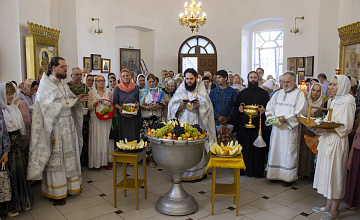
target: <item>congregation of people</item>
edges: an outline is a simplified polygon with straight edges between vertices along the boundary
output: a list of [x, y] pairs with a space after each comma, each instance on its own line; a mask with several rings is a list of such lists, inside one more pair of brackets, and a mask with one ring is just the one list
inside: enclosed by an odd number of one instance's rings
[[[6, 168], [11, 175], [12, 201], [0, 203], [0, 215], [17, 216], [23, 210], [29, 210], [34, 203], [31, 184], [37, 184], [40, 180], [42, 193], [55, 205], [65, 205], [67, 196], [81, 193], [82, 189], [81, 167], [86, 166], [95, 172], [103, 169], [112, 170], [112, 157], [108, 154], [116, 149], [116, 143], [120, 140], [134, 141], [146, 140], [147, 130], [162, 122], [174, 119], [192, 124], [199, 124], [206, 132], [208, 139], [203, 150], [203, 157], [199, 164], [184, 173], [183, 181], [198, 182], [207, 178], [206, 166], [209, 160], [207, 156], [210, 146], [215, 142], [223, 142], [238, 141], [243, 147], [242, 153], [246, 168], [240, 174], [258, 178], [266, 178], [270, 181], [281, 182], [284, 187], [289, 187], [300, 178], [310, 178], [313, 182], [313, 187], [327, 199], [323, 207], [313, 207], [313, 211], [324, 213], [323, 219], [339, 219], [339, 203], [344, 199], [349, 209], [360, 208], [360, 89], [357, 78], [339, 75], [328, 81], [326, 74], [321, 73], [315, 78], [306, 79], [304, 88], [296, 83], [297, 75], [292, 72], [285, 72], [276, 79], [269, 74], [265, 80], [264, 69], [260, 68], [250, 72], [245, 81], [241, 76], [230, 71], [220, 70], [215, 73], [206, 72], [204, 75], [191, 68], [175, 75], [173, 71], [162, 70], [159, 79], [154, 73], [137, 71], [133, 73], [124, 68], [119, 74], [119, 80], [113, 72], [107, 76], [90, 74], [88, 70], [77, 67], [69, 69], [65, 59], [56, 56], [50, 60], [48, 72], [43, 74], [39, 83], [33, 79], [27, 79], [17, 85], [15, 81], [0, 83], [0, 138], [0, 162], [6, 164]], [[309, 115], [313, 118], [320, 118], [343, 124], [338, 128], [324, 129], [304, 126], [297, 117]], [[114, 117], [110, 120], [100, 120], [96, 114], [99, 107], [111, 107], [112, 102], [115, 109]], [[259, 116], [252, 118], [253, 128], [245, 126], [249, 123], [249, 117], [245, 112], [247, 105], [258, 105]], [[131, 117], [123, 113], [124, 104], [134, 104], [137, 113]], [[150, 144], [146, 150], [149, 167], [156, 167]], [[226, 138], [222, 134], [225, 128], [231, 129], [231, 137]], [[69, 70], [72, 81], [64, 83]], [[308, 140], [315, 142], [315, 149], [308, 146]], [[261, 146], [255, 143], [260, 137], [265, 144]], [[151, 103], [164, 103], [161, 105], [151, 105]]]

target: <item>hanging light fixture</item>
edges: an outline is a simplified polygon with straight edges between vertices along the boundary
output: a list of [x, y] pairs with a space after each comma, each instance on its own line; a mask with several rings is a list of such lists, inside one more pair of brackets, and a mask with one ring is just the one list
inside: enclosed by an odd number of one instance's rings
[[201, 2], [200, 2], [196, 5], [194, 0], [191, 0], [191, 5], [190, 3], [189, 7], [187, 1], [184, 6], [185, 13], [181, 13], [179, 16], [179, 21], [180, 25], [190, 27], [191, 31], [193, 32], [196, 27], [196, 30], [198, 33], [199, 25], [204, 26], [202, 25], [206, 24], [206, 15], [204, 12], [201, 18], [200, 16], [201, 8]]

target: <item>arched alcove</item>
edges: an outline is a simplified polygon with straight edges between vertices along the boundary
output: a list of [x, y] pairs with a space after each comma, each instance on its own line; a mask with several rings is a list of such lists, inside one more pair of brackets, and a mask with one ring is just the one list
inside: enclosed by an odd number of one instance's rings
[[140, 54], [141, 58], [145, 61], [147, 68], [150, 72], [154, 70], [155, 45], [155, 31], [146, 27], [123, 25], [125, 26], [115, 26], [115, 53], [116, 57], [115, 64], [115, 72], [117, 75], [120, 71], [120, 48], [127, 48], [132, 47], [135, 49], [140, 49], [141, 53]]
[[[279, 74], [283, 73], [283, 49], [282, 51], [283, 44], [282, 40], [283, 40], [284, 19], [275, 17], [271, 18], [264, 18], [248, 22], [242, 26], [241, 58], [241, 69], [242, 77], [246, 78], [248, 73], [252, 70], [254, 70], [258, 67], [262, 67], [265, 71], [265, 75], [273, 75], [277, 80]], [[261, 53], [266, 54], [273, 53], [276, 60], [268, 61], [273, 68], [268, 68], [272, 71], [267, 70], [266, 66], [260, 64], [258, 60], [261, 55]]]

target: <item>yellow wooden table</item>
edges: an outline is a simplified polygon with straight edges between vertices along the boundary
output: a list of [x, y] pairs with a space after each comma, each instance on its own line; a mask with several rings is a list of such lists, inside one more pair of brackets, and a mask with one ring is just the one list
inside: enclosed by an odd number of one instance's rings
[[[116, 151], [110, 153], [113, 157], [113, 176], [114, 198], [114, 207], [117, 208], [117, 189], [124, 189], [124, 195], [126, 198], [126, 190], [135, 190], [136, 194], [136, 209], [139, 210], [138, 199], [138, 190], [140, 186], [144, 184], [145, 199], [147, 199], [147, 192], [146, 169], [146, 150], [136, 153], [127, 153]], [[116, 163], [118, 162], [123, 163], [123, 180], [117, 184], [117, 168]], [[134, 178], [127, 178], [126, 167], [126, 163], [134, 163]], [[138, 163], [143, 159], [143, 179], [138, 179]]]
[[[211, 197], [212, 207], [212, 215], [214, 215], [214, 209], [215, 195], [234, 196], [234, 205], [236, 202], [236, 216], [238, 216], [239, 200], [239, 188], [240, 184], [239, 180], [240, 176], [240, 169], [246, 169], [243, 159], [242, 153], [235, 157], [231, 157], [227, 158], [221, 157], [211, 154], [209, 164], [208, 162], [207, 169], [212, 168], [212, 193]], [[216, 168], [230, 168], [234, 169], [234, 184], [224, 184], [216, 183]]]

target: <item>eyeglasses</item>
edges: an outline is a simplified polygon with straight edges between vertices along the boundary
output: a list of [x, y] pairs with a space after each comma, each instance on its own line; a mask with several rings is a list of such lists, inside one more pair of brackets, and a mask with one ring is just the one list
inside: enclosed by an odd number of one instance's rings
[[105, 80], [97, 80], [97, 82], [105, 82]]

